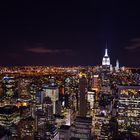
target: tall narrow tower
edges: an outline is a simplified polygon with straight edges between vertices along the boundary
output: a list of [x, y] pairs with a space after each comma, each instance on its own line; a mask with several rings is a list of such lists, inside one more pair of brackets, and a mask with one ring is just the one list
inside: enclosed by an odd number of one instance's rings
[[119, 69], [119, 59], [118, 61], [117, 59], [116, 64], [115, 70], [118, 71]]
[[81, 117], [85, 117], [87, 113], [87, 80], [85, 76], [83, 75], [79, 80], [79, 88], [80, 96], [79, 101], [80, 99], [79, 106], [79, 114]]
[[110, 59], [108, 55], [108, 49], [106, 47], [105, 52], [105, 54], [102, 60], [102, 66], [106, 66], [110, 67]]

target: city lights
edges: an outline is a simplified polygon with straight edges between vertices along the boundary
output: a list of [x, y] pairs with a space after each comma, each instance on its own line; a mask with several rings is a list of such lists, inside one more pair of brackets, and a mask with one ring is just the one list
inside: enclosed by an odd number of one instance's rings
[[0, 140], [140, 140], [140, 1], [108, 1], [104, 0], [100, 1], [92, 0], [88, 1], [66, 0], [23, 1], [22, 0], [16, 1], [1, 1], [0, 8]]

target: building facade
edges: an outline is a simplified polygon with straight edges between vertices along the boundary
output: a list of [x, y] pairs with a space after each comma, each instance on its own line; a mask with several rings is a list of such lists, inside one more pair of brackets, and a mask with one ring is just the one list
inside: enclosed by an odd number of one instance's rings
[[119, 132], [123, 132], [130, 131], [135, 135], [139, 135], [140, 137], [140, 119], [139, 121], [140, 115], [140, 86], [118, 86], [118, 96], [117, 113], [118, 129]]

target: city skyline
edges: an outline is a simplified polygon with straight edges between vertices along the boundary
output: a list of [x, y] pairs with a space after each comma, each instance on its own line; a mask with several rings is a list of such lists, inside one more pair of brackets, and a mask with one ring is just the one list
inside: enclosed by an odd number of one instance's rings
[[60, 1], [52, 0], [54, 1], [40, 2], [35, 3], [29, 2], [11, 2], [7, 3], [3, 1], [0, 6], [0, 15], [1, 19], [0, 26], [0, 49], [1, 47], [0, 56], [0, 66], [11, 66], [15, 65], [19, 66], [24, 65], [44, 65], [48, 66], [52, 65], [61, 66], [59, 65], [65, 66], [92, 65], [101, 65], [101, 60], [104, 54], [104, 50], [106, 46], [106, 41], [108, 42], [108, 46], [109, 54], [111, 61], [114, 67], [117, 59], [119, 59], [121, 66], [128, 66], [139, 67], [139, 63], [140, 39], [139, 33], [140, 33], [139, 25], [140, 21], [139, 16], [140, 11], [139, 8], [139, 2], [110, 2], [106, 1], [104, 2], [90, 1], [86, 2], [76, 1]]

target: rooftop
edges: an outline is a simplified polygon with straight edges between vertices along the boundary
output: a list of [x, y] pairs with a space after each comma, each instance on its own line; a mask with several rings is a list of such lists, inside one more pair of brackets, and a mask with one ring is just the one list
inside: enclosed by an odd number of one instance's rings
[[85, 117], [77, 116], [75, 120], [75, 121], [80, 122], [92, 122], [92, 117]]
[[11, 105], [7, 105], [3, 107], [0, 107], [0, 114], [4, 114], [9, 115], [19, 111], [18, 107]]
[[66, 125], [62, 125], [61, 124], [60, 129], [67, 130], [71, 129], [70, 128], [70, 126]]

